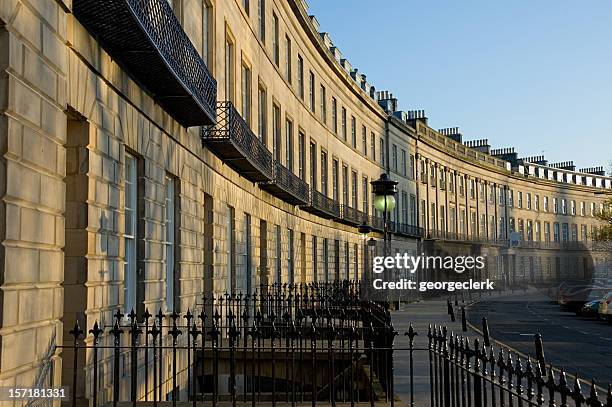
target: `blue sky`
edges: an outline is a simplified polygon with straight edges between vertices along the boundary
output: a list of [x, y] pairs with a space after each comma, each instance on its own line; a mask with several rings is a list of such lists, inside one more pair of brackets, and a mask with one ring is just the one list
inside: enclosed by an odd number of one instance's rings
[[520, 156], [545, 154], [549, 162], [573, 160], [578, 167], [602, 165], [609, 171], [612, 158], [612, 0], [573, 1], [567, 0], [433, 0], [423, 1], [307, 0], [323, 31], [327, 31], [344, 56], [379, 90], [391, 90], [398, 99], [402, 110], [425, 109], [433, 129], [458, 126], [466, 139], [488, 138], [493, 147], [516, 147]]

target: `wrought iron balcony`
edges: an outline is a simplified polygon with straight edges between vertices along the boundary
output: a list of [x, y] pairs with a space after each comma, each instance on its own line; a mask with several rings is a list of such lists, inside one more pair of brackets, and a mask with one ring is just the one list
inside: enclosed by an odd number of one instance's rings
[[309, 186], [301, 179], [284, 166], [278, 162], [274, 162], [274, 176], [272, 180], [260, 184], [260, 187], [287, 202], [294, 205], [307, 205], [309, 202]]
[[374, 215], [369, 217], [369, 223], [375, 231], [383, 232], [384, 230], [384, 219], [381, 217]]
[[396, 225], [395, 231], [397, 234], [414, 237], [422, 237], [423, 235], [423, 229], [420, 227], [414, 225], [410, 225], [405, 223], [400, 223]]
[[322, 194], [322, 193], [311, 188], [310, 193], [310, 205], [302, 207], [304, 210], [315, 214], [325, 218], [332, 219], [336, 219], [340, 218], [340, 205], [335, 201]]
[[271, 181], [274, 176], [274, 172], [272, 154], [261, 141], [250, 129], [248, 125], [236, 110], [231, 101], [217, 102], [217, 122], [214, 126], [203, 127], [201, 135], [203, 143], [229, 166], [235, 170], [242, 176], [254, 182], [262, 182]]
[[356, 226], [363, 224], [365, 222], [369, 219], [365, 213], [351, 207], [343, 204], [341, 207], [341, 213], [340, 220], [341, 222], [349, 225]]
[[207, 125], [215, 123], [215, 108], [217, 84], [207, 67], [181, 26], [168, 2], [164, 0], [73, 0], [73, 12], [76, 17], [108, 53], [120, 63], [139, 84], [144, 86], [161, 106], [183, 126]]

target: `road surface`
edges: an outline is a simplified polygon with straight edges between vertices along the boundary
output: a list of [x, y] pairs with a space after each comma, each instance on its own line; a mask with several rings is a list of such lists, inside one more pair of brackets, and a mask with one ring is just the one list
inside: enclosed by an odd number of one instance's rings
[[534, 355], [534, 335], [539, 332], [543, 338], [546, 361], [559, 368], [564, 367], [568, 373], [579, 373], [579, 377], [586, 379], [594, 378], [599, 385], [607, 388], [607, 383], [612, 383], [612, 325], [605, 322], [576, 316], [575, 313], [562, 311], [558, 305], [545, 296], [534, 291], [528, 293], [486, 298], [471, 306], [468, 311], [468, 321], [478, 327], [482, 325], [482, 317], [487, 316], [491, 337], [525, 354]]

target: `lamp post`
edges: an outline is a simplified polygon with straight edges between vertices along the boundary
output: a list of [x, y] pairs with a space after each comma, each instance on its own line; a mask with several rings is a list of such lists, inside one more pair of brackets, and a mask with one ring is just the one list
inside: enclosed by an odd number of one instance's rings
[[396, 205], [395, 195], [397, 194], [397, 186], [398, 182], [390, 179], [386, 173], [383, 173], [378, 180], [371, 181], [372, 189], [375, 196], [374, 199], [374, 205], [376, 209], [383, 212], [384, 249], [384, 253], [386, 256], [390, 255], [390, 238], [388, 228], [388, 214], [393, 211]]

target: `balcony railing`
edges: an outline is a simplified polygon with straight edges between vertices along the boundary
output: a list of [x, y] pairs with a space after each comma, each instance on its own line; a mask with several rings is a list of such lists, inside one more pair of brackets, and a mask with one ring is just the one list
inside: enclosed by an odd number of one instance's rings
[[423, 235], [423, 229], [417, 226], [404, 223], [398, 223], [395, 229], [395, 233], [402, 235], [414, 237], [422, 237]]
[[334, 200], [327, 197], [320, 192], [312, 189], [310, 191], [310, 204], [302, 208], [307, 211], [318, 215], [325, 218], [332, 219], [336, 219], [340, 218], [340, 205]]
[[368, 221], [367, 216], [365, 213], [351, 207], [343, 204], [341, 207], [341, 212], [340, 221], [344, 223], [349, 225], [356, 226], [360, 225]]
[[254, 182], [260, 182], [271, 181], [274, 176], [272, 154], [254, 133], [250, 129], [248, 125], [236, 110], [231, 101], [217, 102], [217, 124], [202, 128], [202, 143], [223, 160], [225, 164], [236, 170], [240, 175]]
[[301, 179], [284, 166], [278, 162], [274, 162], [274, 176], [272, 180], [260, 184], [261, 188], [269, 192], [287, 202], [294, 205], [305, 205], [309, 203], [309, 186]]
[[379, 232], [383, 232], [384, 230], [384, 219], [381, 217], [374, 215], [373, 215], [369, 217], [369, 224], [371, 225], [372, 229]]
[[215, 123], [215, 108], [217, 84], [207, 67], [178, 21], [168, 1], [164, 0], [73, 0], [73, 12], [75, 16], [110, 55], [118, 61], [138, 83], [146, 88], [160, 105], [183, 126], [208, 125]]

